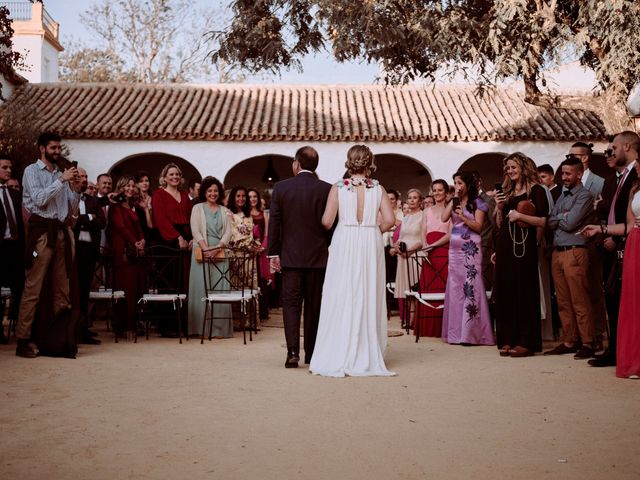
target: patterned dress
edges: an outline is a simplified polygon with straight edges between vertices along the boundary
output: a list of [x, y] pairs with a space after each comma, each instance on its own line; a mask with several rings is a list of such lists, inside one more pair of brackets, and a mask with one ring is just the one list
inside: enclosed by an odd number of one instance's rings
[[[449, 268], [445, 296], [442, 331], [442, 339], [448, 343], [455, 344], [494, 345], [494, 339], [491, 321], [482, 273], [482, 259], [481, 236], [466, 226], [457, 214], [452, 213], [453, 227], [449, 247]], [[487, 213], [488, 205], [478, 197], [475, 201], [475, 208]], [[474, 215], [465, 207], [462, 214], [469, 219], [473, 219]]]

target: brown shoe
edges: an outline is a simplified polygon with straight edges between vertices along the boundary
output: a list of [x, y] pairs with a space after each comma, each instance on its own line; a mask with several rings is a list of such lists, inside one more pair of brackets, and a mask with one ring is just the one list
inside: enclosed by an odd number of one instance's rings
[[588, 359], [592, 358], [594, 354], [594, 350], [590, 347], [586, 345], [583, 345], [581, 349], [574, 355], [574, 359]]
[[534, 356], [535, 354], [536, 353], [524, 347], [523, 347], [518, 346], [513, 349], [510, 350], [509, 353], [512, 358], [521, 358], [525, 357]]
[[575, 353], [577, 352], [577, 348], [575, 346], [569, 347], [568, 347], [563, 343], [562, 343], [557, 346], [551, 350], [543, 352], [544, 355], [562, 355], [566, 354]]
[[35, 344], [31, 343], [27, 340], [23, 339], [18, 339], [18, 342], [16, 350], [16, 356], [27, 358], [34, 358], [38, 355], [38, 351]]

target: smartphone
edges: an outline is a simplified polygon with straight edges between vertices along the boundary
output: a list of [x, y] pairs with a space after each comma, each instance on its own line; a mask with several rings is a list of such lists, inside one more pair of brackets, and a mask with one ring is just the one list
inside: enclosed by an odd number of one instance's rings
[[71, 161], [71, 165], [73, 168], [77, 168], [78, 166], [78, 162], [76, 161]]
[[452, 204], [452, 208], [455, 212], [455, 210], [459, 205], [460, 207], [460, 198], [458, 197], [453, 197], [452, 200], [453, 206]]
[[495, 188], [496, 192], [502, 192], [502, 183], [495, 183]]

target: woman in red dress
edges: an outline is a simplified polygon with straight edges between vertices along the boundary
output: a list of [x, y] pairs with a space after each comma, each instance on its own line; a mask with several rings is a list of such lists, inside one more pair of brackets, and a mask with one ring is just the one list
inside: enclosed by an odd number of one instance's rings
[[109, 234], [114, 257], [113, 265], [114, 269], [114, 289], [125, 291], [125, 298], [123, 304], [126, 310], [126, 315], [121, 314], [113, 317], [116, 323], [114, 330], [117, 337], [124, 337], [132, 334], [136, 328], [136, 305], [143, 292], [144, 280], [144, 271], [142, 266], [139, 262], [139, 257], [144, 255], [145, 241], [143, 232], [138, 215], [135, 208], [139, 198], [139, 190], [133, 177], [125, 175], [119, 179], [116, 188], [116, 194], [124, 194], [124, 202], [113, 205], [109, 208]]
[[249, 188], [247, 192], [249, 201], [250, 212], [253, 222], [253, 235], [261, 250], [257, 260], [257, 268], [258, 282], [261, 294], [261, 298], [259, 304], [259, 316], [261, 321], [269, 319], [269, 292], [270, 286], [273, 282], [273, 275], [270, 270], [269, 261], [266, 256], [268, 223], [268, 214], [263, 208], [260, 194], [256, 188]]
[[[449, 241], [451, 233], [451, 221], [442, 222], [441, 218], [446, 206], [446, 199], [449, 187], [446, 181], [439, 178], [432, 183], [432, 195], [435, 201], [434, 205], [426, 208], [423, 212], [422, 227], [423, 248], [426, 252], [428, 260], [422, 263], [422, 272], [420, 278], [420, 292], [425, 293], [445, 293], [448, 271]], [[418, 303], [418, 320], [414, 326], [414, 332], [416, 336], [441, 337], [442, 331], [442, 322], [443, 310], [434, 308]], [[435, 307], [441, 306], [444, 302], [428, 302]]]
[[159, 233], [159, 242], [171, 247], [186, 250], [190, 248], [192, 240], [190, 228], [190, 219], [192, 204], [186, 192], [178, 190], [183, 183], [182, 172], [175, 163], [169, 163], [163, 169], [160, 176], [160, 188], [154, 192], [152, 197], [153, 221]]

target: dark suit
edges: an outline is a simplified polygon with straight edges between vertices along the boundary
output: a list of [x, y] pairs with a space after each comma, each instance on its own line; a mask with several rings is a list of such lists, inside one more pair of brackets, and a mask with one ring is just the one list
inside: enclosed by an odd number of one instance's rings
[[308, 172], [301, 172], [297, 176], [277, 183], [273, 189], [270, 211], [268, 256], [279, 256], [282, 269], [282, 294], [283, 316], [288, 350], [290, 354], [299, 354], [300, 346], [300, 319], [304, 303], [304, 339], [305, 363], [309, 363], [314, 349], [318, 325], [323, 284], [328, 254], [329, 233], [324, 228], [321, 222], [331, 185], [318, 179], [316, 175]]
[[[605, 288], [605, 300], [609, 323], [609, 341], [608, 350], [610, 355], [615, 359], [616, 349], [617, 328], [621, 291], [621, 282], [617, 281], [613, 289]], [[621, 187], [614, 206], [615, 223], [626, 223], [626, 218], [629, 199], [631, 189], [638, 177], [635, 168], [632, 168], [627, 175]], [[610, 210], [618, 185], [616, 174], [612, 174], [605, 179], [602, 191], [602, 199], [597, 208], [597, 215], [600, 222], [607, 222]], [[617, 260], [617, 251], [611, 252], [601, 247], [603, 262], [603, 281], [606, 283]], [[622, 237], [612, 237], [615, 243], [621, 248]]]
[[[1, 286], [9, 287], [11, 291], [11, 304], [8, 319], [17, 321], [20, 302], [24, 286], [25, 277], [24, 262], [25, 234], [24, 223], [22, 213], [22, 199], [21, 194], [11, 189], [7, 189], [15, 213], [15, 217], [18, 234], [17, 240], [4, 239], [5, 230], [7, 227], [7, 218], [4, 209], [0, 203], [0, 254], [2, 258], [2, 266], [0, 269], [0, 280]], [[0, 322], [4, 315], [4, 302], [0, 302]]]
[[[79, 298], [80, 308], [83, 318], [80, 328], [81, 333], [86, 331], [88, 327], [88, 307], [90, 290], [93, 282], [96, 266], [100, 253], [101, 230], [105, 228], [106, 222], [103, 209], [98, 199], [88, 195], [83, 195], [85, 206], [85, 213], [79, 215], [76, 223], [74, 229], [79, 290]], [[91, 241], [83, 241], [80, 237], [82, 232], [88, 232]]]

